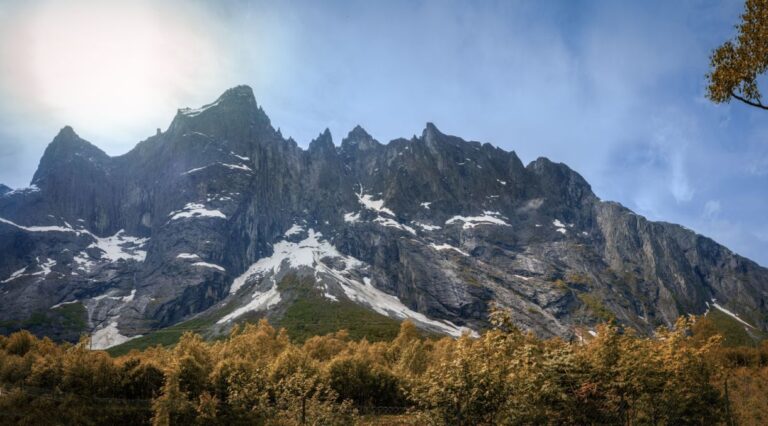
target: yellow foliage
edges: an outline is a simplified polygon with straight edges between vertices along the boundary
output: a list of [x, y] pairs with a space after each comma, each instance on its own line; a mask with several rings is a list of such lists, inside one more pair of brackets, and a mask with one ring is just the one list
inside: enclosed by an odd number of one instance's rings
[[768, 67], [768, 0], [747, 0], [738, 28], [738, 34], [736, 39], [725, 42], [713, 52], [710, 58], [711, 71], [706, 75], [709, 81], [708, 90], [708, 97], [713, 101], [719, 103], [729, 101], [733, 98], [755, 107], [768, 109], [761, 101], [761, 94], [757, 84], [758, 77], [764, 73]]
[[237, 327], [226, 339], [208, 343], [195, 334], [185, 334], [174, 348], [157, 347], [111, 359], [105, 352], [88, 350], [88, 341], [61, 345], [23, 333], [0, 338], [0, 424], [39, 423], [53, 410], [78, 421], [102, 424], [126, 422], [161, 425], [192, 424], [318, 425], [355, 424], [370, 407], [402, 407], [396, 418], [406, 424], [467, 425], [543, 424], [709, 424], [737, 420], [745, 424], [764, 424], [768, 400], [768, 343], [759, 348], [726, 348], [706, 323], [682, 317], [673, 329], [660, 329], [649, 339], [614, 324], [596, 327], [596, 337], [584, 343], [540, 339], [515, 327], [508, 313], [497, 309], [490, 316], [491, 328], [478, 337], [424, 339], [411, 322], [404, 322], [397, 337], [389, 342], [352, 341], [344, 331], [311, 338], [301, 345], [290, 342], [286, 334], [264, 322]]

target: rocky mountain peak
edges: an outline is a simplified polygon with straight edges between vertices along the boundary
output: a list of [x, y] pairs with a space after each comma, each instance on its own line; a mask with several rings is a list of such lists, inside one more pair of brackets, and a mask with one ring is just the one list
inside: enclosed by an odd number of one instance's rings
[[240, 85], [227, 90], [213, 102], [197, 108], [182, 108], [178, 110], [177, 114], [169, 128], [170, 132], [181, 132], [196, 131], [204, 133], [218, 131], [221, 136], [229, 138], [237, 134], [244, 136], [249, 127], [259, 130], [269, 130], [270, 134], [276, 132], [271, 126], [270, 120], [264, 111], [257, 103], [252, 89], [246, 85]]
[[[53, 319], [35, 327], [34, 332], [76, 341], [83, 332], [92, 332], [101, 348], [200, 315], [215, 322], [208, 331], [212, 336], [225, 333], [234, 323], [264, 317], [277, 321], [302, 298], [347, 303], [399, 320], [408, 317], [427, 330], [459, 336], [463, 327], [483, 329], [491, 303], [509, 309], [517, 326], [543, 336], [582, 337], [610, 312], [621, 324], [649, 333], [658, 325], [670, 325], [680, 315], [724, 309], [751, 330], [768, 330], [764, 296], [768, 290], [768, 271], [683, 228], [653, 222], [597, 198], [584, 178], [567, 166], [541, 157], [524, 167], [516, 154], [440, 132], [434, 124], [428, 122], [420, 137], [396, 139], [383, 146], [359, 125], [350, 131], [337, 150], [328, 128], [312, 141], [307, 152], [272, 128], [248, 86], [237, 86], [202, 108], [181, 110], [168, 131], [149, 138], [126, 155], [111, 158], [65, 126], [45, 151], [28, 196], [0, 196], [0, 279], [7, 296], [0, 299], [0, 334], [42, 311], [56, 319], [61, 305], [80, 303], [83, 327], [62, 330]], [[293, 276], [310, 280], [311, 294], [290, 284]]]
[[570, 206], [580, 203], [587, 198], [595, 198], [590, 185], [582, 176], [563, 163], [555, 163], [545, 157], [540, 157], [526, 166], [527, 170], [537, 176], [537, 179], [544, 190], [553, 194], [559, 194], [561, 201]]
[[333, 142], [332, 137], [330, 130], [327, 127], [323, 132], [318, 135], [309, 145], [309, 152], [324, 151], [330, 152], [335, 150], [335, 146]]
[[435, 125], [435, 124], [431, 122], [427, 122], [424, 129], [422, 133], [422, 137], [425, 138], [433, 136], [442, 134], [439, 130]]
[[71, 126], [64, 126], [54, 138], [50, 145], [53, 146], [60, 146], [75, 149], [80, 149], [95, 150], [103, 153], [99, 148], [93, 145], [89, 142], [81, 138], [74, 130]]
[[243, 100], [250, 103], [255, 103], [255, 96], [253, 91], [251, 87], [247, 85], [239, 85], [228, 89], [219, 97], [219, 101], [230, 100]]
[[425, 127], [422, 133], [421, 140], [433, 151], [437, 149], [438, 140], [443, 134], [439, 130], [432, 122], [428, 122]]
[[3, 184], [0, 184], [0, 196], [12, 191], [13, 190], [9, 187]]
[[372, 137], [364, 128], [357, 124], [342, 141], [341, 145], [342, 149], [348, 151], [352, 149], [363, 151], [375, 148], [382, 145]]
[[78, 135], [77, 135], [72, 127], [68, 125], [67, 125], [62, 128], [54, 139], [54, 140], [62, 138], [70, 139], [73, 138], [78, 138]]
[[77, 163], [82, 164], [102, 164], [110, 158], [105, 152], [78, 136], [70, 126], [65, 126], [59, 132], [46, 149], [35, 174], [33, 178], [33, 183], [37, 184], [42, 177], [54, 169], [64, 167], [65, 164]]
[[348, 133], [347, 138], [353, 141], [358, 141], [363, 140], [372, 139], [372, 137], [361, 125], [357, 125]]

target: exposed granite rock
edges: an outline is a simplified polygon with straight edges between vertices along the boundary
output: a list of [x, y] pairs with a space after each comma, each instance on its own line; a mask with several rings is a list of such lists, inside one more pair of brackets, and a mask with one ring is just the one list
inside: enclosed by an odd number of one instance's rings
[[64, 340], [75, 340], [81, 331], [92, 332], [104, 346], [205, 313], [218, 319], [214, 329], [222, 331], [253, 312], [278, 317], [293, 296], [280, 294], [277, 283], [288, 274], [310, 277], [330, 300], [345, 298], [395, 318], [412, 317], [420, 327], [456, 335], [464, 328], [484, 328], [491, 302], [510, 308], [517, 324], [542, 336], [573, 337], [577, 329], [591, 327], [607, 315], [646, 333], [687, 313], [702, 314], [714, 300], [757, 328], [768, 329], [768, 270], [681, 226], [648, 221], [618, 204], [599, 200], [579, 173], [541, 157], [525, 167], [515, 153], [443, 134], [430, 122], [419, 137], [381, 144], [358, 125], [336, 147], [327, 128], [304, 150], [275, 130], [246, 85], [225, 92], [217, 101], [198, 109], [180, 109], [167, 131], [155, 134], [123, 156], [110, 157], [65, 126], [46, 149], [30, 188], [14, 191], [0, 185], [0, 332], [23, 327]]

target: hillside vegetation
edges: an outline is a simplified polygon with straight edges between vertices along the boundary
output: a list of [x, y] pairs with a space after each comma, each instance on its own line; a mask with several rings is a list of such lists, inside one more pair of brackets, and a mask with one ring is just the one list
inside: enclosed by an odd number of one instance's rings
[[0, 424], [41, 424], [50, 422], [52, 412], [60, 424], [241, 424], [274, 425], [430, 424], [439, 425], [562, 424], [765, 424], [768, 419], [768, 345], [725, 347], [711, 318], [680, 319], [674, 330], [660, 329], [653, 338], [645, 338], [613, 325], [599, 326], [596, 336], [584, 341], [543, 340], [517, 330], [503, 311], [492, 315], [493, 328], [476, 337], [425, 339], [411, 323], [403, 322], [394, 340], [374, 342], [353, 339], [344, 331], [292, 341], [285, 329], [276, 329], [265, 321], [236, 328], [227, 338], [206, 343], [200, 336], [188, 332], [172, 347], [158, 346], [116, 357], [102, 351], [89, 351], [87, 338], [76, 344], [57, 344], [22, 331], [0, 339]]

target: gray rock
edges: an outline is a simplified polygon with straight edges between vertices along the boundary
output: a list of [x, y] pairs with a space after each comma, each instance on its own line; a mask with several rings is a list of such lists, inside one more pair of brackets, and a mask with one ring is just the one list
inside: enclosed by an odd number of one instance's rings
[[140, 335], [202, 314], [218, 320], [211, 330], [221, 332], [249, 314], [279, 317], [296, 294], [277, 285], [289, 274], [307, 277], [331, 300], [345, 298], [395, 318], [410, 317], [429, 330], [457, 334], [461, 327], [483, 329], [492, 302], [511, 309], [518, 326], [544, 336], [574, 337], [611, 314], [620, 322], [644, 332], [673, 323], [679, 314], [703, 314], [716, 301], [756, 328], [768, 329], [768, 270], [691, 231], [676, 225], [648, 221], [618, 204], [599, 200], [579, 173], [541, 157], [525, 167], [515, 153], [443, 134], [429, 122], [420, 136], [381, 144], [358, 125], [336, 147], [327, 128], [304, 150], [275, 130], [246, 85], [227, 90], [217, 101], [199, 109], [180, 109], [168, 129], [144, 140], [124, 156], [110, 157], [65, 126], [46, 149], [29, 189], [0, 189], [0, 333], [24, 327], [58, 339], [73, 340], [83, 331], [94, 333], [104, 347], [126, 336]]

